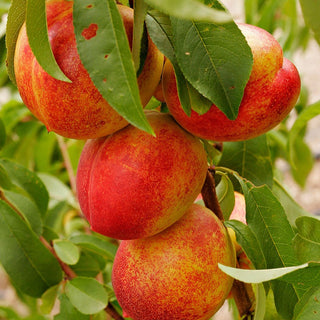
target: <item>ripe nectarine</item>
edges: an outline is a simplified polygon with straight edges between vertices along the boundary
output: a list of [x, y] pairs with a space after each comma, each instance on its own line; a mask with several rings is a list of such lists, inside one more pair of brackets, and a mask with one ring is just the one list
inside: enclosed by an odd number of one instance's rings
[[114, 262], [112, 273], [112, 283], [118, 302], [123, 309], [124, 315], [136, 320], [208, 320], [214, 315], [224, 302], [232, 286], [233, 279], [219, 269], [218, 263], [235, 267], [235, 252], [231, 241], [223, 224], [212, 211], [198, 204], [193, 204], [185, 215], [170, 227], [155, 236], [143, 239], [125, 240], [120, 243]]
[[163, 88], [165, 100], [171, 113], [178, 122], [187, 130], [193, 134], [204, 139], [216, 141], [237, 141], [250, 139], [262, 134], [273, 128], [283, 120], [289, 113], [294, 106], [298, 98], [300, 91], [300, 78], [297, 70], [293, 64], [283, 56], [282, 49], [280, 45], [272, 35], [266, 31], [256, 26], [245, 24], [239, 24], [240, 29], [244, 35], [253, 53], [253, 65], [250, 77], [245, 89], [244, 94], [239, 109], [238, 117], [234, 120], [229, 120], [224, 113], [213, 104], [207, 113], [201, 115], [192, 110], [189, 117], [183, 110], [178, 95], [174, 71], [173, 67], [169, 60], [166, 61], [163, 74]]
[[146, 111], [147, 118], [155, 132], [155, 137], [130, 125], [108, 137], [87, 141], [81, 155], [77, 172], [77, 186], [79, 203], [93, 230], [113, 238], [122, 239], [132, 239], [150, 236], [161, 231], [179, 219], [194, 201], [201, 190], [207, 171], [207, 160], [205, 151], [201, 142], [178, 125], [170, 115], [160, 113], [156, 111]]
[[[73, 2], [64, 0], [50, 0], [46, 2], [48, 30], [49, 37], [53, 53], [59, 66], [72, 83], [57, 80], [46, 73], [38, 63], [29, 46], [25, 24], [21, 28], [17, 42], [14, 63], [17, 86], [24, 103], [37, 118], [44, 123], [49, 131], [53, 131], [65, 137], [77, 139], [85, 139], [101, 137], [112, 133], [126, 126], [128, 122], [116, 112], [102, 96], [94, 85], [88, 73], [82, 64], [77, 51], [72, 15]], [[148, 37], [148, 52], [141, 72], [138, 78], [138, 83], [142, 105], [145, 106], [149, 101], [160, 79], [163, 63], [163, 56]], [[119, 11], [122, 17], [130, 45], [132, 40], [133, 26], [133, 9], [118, 4]]]

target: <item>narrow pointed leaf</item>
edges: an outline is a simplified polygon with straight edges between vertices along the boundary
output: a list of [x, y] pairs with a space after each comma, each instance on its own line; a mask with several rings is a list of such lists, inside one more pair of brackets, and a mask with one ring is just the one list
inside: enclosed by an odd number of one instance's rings
[[251, 50], [246, 41], [242, 33], [234, 22], [226, 24], [222, 26], [214, 24], [196, 22], [171, 18], [172, 25], [175, 53], [181, 69], [186, 78], [191, 84], [195, 88], [205, 97], [213, 103], [230, 119], [236, 119], [246, 84], [250, 75], [253, 61]]
[[8, 74], [11, 80], [14, 84], [16, 83], [15, 79], [14, 66], [14, 56], [17, 38], [20, 30], [25, 20], [26, 8], [26, 0], [12, 0], [10, 10], [9, 8], [8, 17], [6, 31], [6, 35], [7, 57], [7, 68]]
[[121, 17], [113, 0], [102, 1], [94, 0], [76, 0], [74, 3], [73, 19], [78, 50], [82, 63], [87, 70], [93, 82], [103, 96], [117, 112], [133, 125], [152, 134], [153, 131], [144, 114], [140, 99], [139, 91], [136, 79], [136, 75], [130, 50], [128, 41]]
[[39, 239], [16, 212], [3, 201], [1, 199], [0, 204], [0, 259], [1, 263], [16, 287], [23, 292], [31, 296], [39, 297], [50, 287], [59, 283], [62, 278], [62, 272], [58, 262], [48, 249], [46, 249]]
[[205, 5], [198, 1], [194, 0], [164, 0], [160, 1], [156, 0], [146, 0], [144, 1], [152, 7], [169, 15], [181, 18], [182, 19], [192, 20], [199, 21], [204, 21], [216, 23], [224, 23], [231, 20], [231, 16], [227, 13], [221, 10], [218, 10]]
[[26, 21], [26, 27], [28, 38], [29, 44], [38, 62], [45, 71], [53, 77], [59, 80], [64, 81], [71, 82], [64, 74], [58, 65], [54, 57], [50, 44], [48, 36], [46, 15], [45, 0], [27, 0]]

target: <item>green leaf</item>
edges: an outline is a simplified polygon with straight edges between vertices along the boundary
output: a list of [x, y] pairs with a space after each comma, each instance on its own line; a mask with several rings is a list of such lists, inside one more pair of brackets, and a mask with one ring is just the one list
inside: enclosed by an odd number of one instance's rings
[[297, 218], [303, 216], [310, 216], [311, 214], [304, 210], [291, 196], [287, 191], [280, 183], [277, 179], [274, 179], [274, 181], [272, 189], [273, 194], [275, 195], [283, 207], [286, 213], [286, 215], [291, 225], [294, 226]]
[[7, 23], [6, 34], [7, 58], [7, 66], [8, 74], [12, 82], [16, 84], [15, 78], [14, 67], [14, 57], [16, 44], [19, 32], [25, 20], [26, 10], [26, 0], [12, 0], [11, 6], [9, 10]]
[[231, 20], [231, 16], [224, 11], [215, 9], [205, 5], [198, 1], [194, 0], [164, 0], [160, 1], [154, 0], [145, 0], [145, 2], [154, 8], [169, 15], [188, 20], [203, 21], [215, 23], [223, 23], [227, 22]]
[[286, 282], [296, 285], [299, 289], [300, 290], [306, 292], [312, 287], [319, 287], [320, 285], [320, 264], [318, 263], [309, 263], [309, 267], [295, 271], [287, 275], [283, 276], [280, 280]]
[[320, 45], [320, 22], [318, 13], [318, 9], [320, 6], [320, 0], [300, 0], [300, 3], [304, 18], [307, 25], [313, 30], [315, 38]]
[[297, 234], [294, 239], [293, 242], [294, 248], [296, 252], [296, 254], [300, 262], [316, 261], [320, 261], [320, 243], [312, 241], [303, 237], [299, 234]]
[[294, 316], [293, 320], [315, 320], [319, 319], [320, 309], [320, 287], [318, 286], [319, 287], [312, 288], [307, 292], [297, 304], [295, 307], [294, 312]]
[[60, 266], [58, 262], [52, 254], [44, 246], [39, 239], [29, 228], [19, 215], [4, 202], [0, 199], [0, 259], [1, 263], [11, 279], [13, 283], [18, 289], [27, 294], [34, 297], [39, 297], [50, 287], [58, 283], [62, 280], [62, 274]]
[[41, 67], [49, 74], [53, 77], [57, 79], [62, 81], [71, 82], [65, 75], [62, 71], [58, 65], [52, 52], [48, 36], [46, 13], [46, 0], [27, 0], [26, 17], [26, 28], [29, 44], [32, 50], [32, 51]]
[[296, 225], [298, 229], [299, 234], [309, 240], [315, 242], [320, 243], [320, 220], [315, 217], [301, 217], [296, 220]]
[[[245, 194], [246, 206], [246, 216], [248, 225], [255, 234], [259, 242], [266, 259], [268, 269], [296, 266], [300, 263], [297, 259], [291, 242], [294, 236], [293, 230], [287, 219], [283, 208], [277, 198], [273, 195], [271, 190], [266, 186], [255, 187], [250, 182], [246, 182], [239, 180]], [[289, 284], [285, 286], [279, 280], [274, 280], [272, 284], [274, 292], [276, 306], [279, 313], [287, 319], [291, 319], [293, 307], [297, 302], [301, 294], [296, 286]]]
[[262, 135], [256, 138], [239, 142], [228, 142], [224, 143], [222, 157], [218, 165], [220, 166], [229, 168], [239, 173], [241, 177], [243, 177], [249, 180], [257, 186], [265, 184], [272, 188], [273, 180], [273, 170], [267, 140], [265, 135]]
[[71, 241], [81, 247], [101, 255], [107, 259], [109, 260], [109, 259], [113, 260], [115, 256], [117, 250], [117, 246], [113, 244], [106, 240], [100, 238], [94, 235], [90, 235], [82, 234], [80, 235], [76, 235], [70, 238], [70, 242]]
[[60, 202], [66, 202], [70, 205], [75, 208], [78, 208], [78, 205], [75, 199], [75, 197], [69, 187], [56, 177], [47, 173], [38, 173], [39, 178], [42, 180], [48, 191], [50, 196], [50, 206], [51, 206]]
[[263, 319], [265, 319], [266, 305], [267, 301], [266, 297], [266, 293], [262, 284], [256, 284], [255, 287], [256, 306], [255, 307], [255, 314], [254, 316], [256, 320]]
[[31, 198], [36, 204], [40, 211], [42, 215], [45, 215], [48, 205], [49, 198], [47, 190], [42, 182], [36, 174], [30, 171], [22, 166], [11, 161], [10, 160], [0, 159], [0, 164], [6, 169], [7, 173], [11, 180], [13, 184], [14, 184], [27, 192]]
[[295, 180], [302, 188], [306, 186], [306, 181], [313, 167], [314, 163], [314, 157], [310, 148], [306, 142], [304, 142], [303, 137], [298, 136], [295, 140], [293, 144], [292, 156], [294, 160], [294, 165], [291, 170], [293, 176]]
[[86, 252], [85, 248], [81, 252], [80, 258], [77, 264], [71, 266], [72, 270], [78, 275], [76, 276], [91, 277], [95, 278], [98, 274], [98, 273], [102, 271], [104, 267], [99, 260], [100, 256], [90, 252]]
[[[103, 96], [117, 112], [133, 125], [152, 134], [153, 131], [145, 116], [141, 103], [132, 57], [128, 41], [121, 17], [115, 2], [112, 0], [105, 1], [91, 0], [76, 0], [74, 3], [73, 19], [78, 50], [82, 63], [87, 70], [93, 82]], [[87, 40], [83, 35], [83, 31], [91, 27], [96, 28], [96, 34]]]
[[173, 39], [171, 23], [170, 17], [162, 12], [155, 10], [148, 10], [148, 13], [146, 17], [146, 23], [149, 35], [157, 47], [170, 61], [174, 63], [175, 57], [174, 49], [173, 44]]
[[49, 314], [52, 310], [54, 306], [56, 299], [59, 287], [59, 285], [54, 285], [56, 286], [53, 286], [46, 291], [45, 291], [41, 297], [41, 302], [42, 302], [40, 306], [40, 311], [45, 314]]
[[108, 295], [102, 284], [101, 284], [96, 280], [92, 278], [78, 277], [67, 282], [65, 290], [68, 297], [70, 301], [77, 310], [84, 314], [94, 314], [99, 312], [107, 306], [108, 302]]
[[320, 221], [313, 217], [299, 217], [296, 221], [298, 232], [293, 241], [294, 248], [298, 258], [300, 262], [316, 261], [320, 261]]
[[260, 283], [269, 281], [274, 280], [299, 269], [306, 268], [308, 264], [299, 265], [299, 266], [280, 268], [253, 270], [235, 268], [223, 265], [218, 263], [219, 268], [224, 272], [230, 276], [236, 279], [246, 283]]
[[10, 100], [10, 101], [3, 105], [2, 106], [0, 111], [0, 115], [3, 122], [4, 123], [7, 134], [9, 136], [16, 125], [24, 118], [28, 115], [30, 115], [30, 111], [27, 109], [23, 103], [14, 100]]
[[216, 187], [216, 191], [220, 206], [224, 216], [225, 220], [228, 220], [232, 211], [234, 207], [235, 200], [233, 184], [227, 175], [223, 173], [216, 172], [216, 174], [221, 176], [221, 177], [220, 181]]
[[296, 164], [297, 158], [297, 156], [301, 156], [300, 154], [298, 155], [295, 151], [295, 147], [294, 145], [296, 140], [301, 132], [305, 127], [307, 125], [308, 121], [317, 116], [320, 115], [320, 101], [318, 101], [305, 109], [300, 113], [289, 132], [288, 143], [289, 160], [292, 167], [299, 168]]
[[20, 316], [12, 309], [10, 307], [0, 306], [0, 319], [9, 320], [21, 320]]
[[71, 303], [67, 296], [68, 295], [63, 294], [59, 297], [60, 303], [60, 313], [54, 317], [54, 320], [90, 320], [90, 316], [89, 315], [85, 315], [79, 312]]
[[1, 118], [0, 121], [0, 148], [1, 150], [4, 146], [6, 142], [6, 132], [4, 123]]
[[246, 225], [236, 220], [228, 220], [230, 221], [225, 221], [225, 225], [232, 228], [236, 234], [236, 239], [239, 244], [246, 254], [249, 259], [252, 263], [256, 269], [267, 269], [267, 263], [264, 254], [258, 240], [256, 236], [250, 228]]
[[42, 231], [42, 219], [41, 214], [38, 208], [34, 202], [30, 199], [24, 195], [20, 193], [11, 191], [3, 191], [5, 198], [22, 214], [24, 218], [28, 223], [31, 229], [39, 236], [41, 235]]
[[250, 75], [253, 61], [251, 50], [246, 41], [245, 38], [235, 23], [229, 23], [222, 26], [213, 24], [181, 20], [171, 18], [173, 34], [174, 46], [177, 60], [182, 71], [186, 78], [191, 84], [195, 88], [205, 97], [214, 103], [228, 118], [233, 120], [237, 118], [239, 106], [242, 99], [244, 90]]
[[66, 240], [57, 239], [53, 241], [53, 246], [55, 251], [58, 256], [63, 262], [67, 264], [72, 265], [76, 264], [79, 260], [80, 256], [80, 252], [79, 248], [70, 241]]

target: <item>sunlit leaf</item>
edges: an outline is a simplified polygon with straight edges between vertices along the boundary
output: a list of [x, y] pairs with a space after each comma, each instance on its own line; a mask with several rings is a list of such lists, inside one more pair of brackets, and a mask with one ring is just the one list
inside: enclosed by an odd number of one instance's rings
[[223, 265], [218, 263], [219, 268], [226, 273], [232, 277], [246, 283], [260, 283], [273, 280], [281, 277], [291, 272], [295, 271], [299, 269], [305, 268], [309, 265], [307, 264], [300, 265], [298, 266], [281, 268], [253, 270], [235, 268]]
[[231, 15], [221, 10], [218, 10], [205, 5], [198, 1], [194, 0], [164, 0], [160, 1], [156, 0], [145, 0], [145, 2], [154, 8], [169, 15], [184, 19], [199, 21], [204, 21], [216, 23], [224, 23], [231, 20]]

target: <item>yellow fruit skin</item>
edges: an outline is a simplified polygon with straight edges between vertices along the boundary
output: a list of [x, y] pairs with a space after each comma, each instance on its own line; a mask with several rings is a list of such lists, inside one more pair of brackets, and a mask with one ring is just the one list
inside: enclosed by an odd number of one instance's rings
[[173, 225], [157, 235], [149, 238], [127, 241], [122, 241], [115, 258], [112, 275], [112, 281], [116, 296], [126, 315], [135, 320], [209, 320], [221, 306], [225, 300], [231, 288], [233, 280], [218, 268], [218, 263], [234, 267], [236, 263], [234, 248], [223, 224], [209, 209], [197, 204], [193, 204], [185, 215]]

